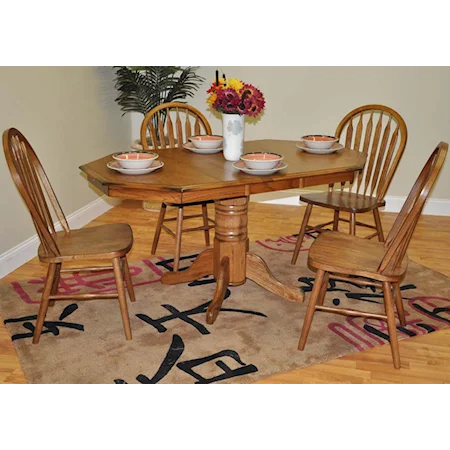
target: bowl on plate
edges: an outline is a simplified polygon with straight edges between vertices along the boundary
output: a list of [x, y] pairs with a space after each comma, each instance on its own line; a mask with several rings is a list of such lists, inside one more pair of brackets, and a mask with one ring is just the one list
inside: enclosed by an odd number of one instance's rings
[[306, 135], [301, 138], [307, 147], [313, 149], [328, 149], [332, 147], [334, 143], [338, 142], [339, 139], [333, 136], [321, 135]]
[[127, 152], [122, 152], [114, 154], [113, 157], [120, 165], [122, 167], [128, 169], [145, 169], [151, 167], [153, 163], [159, 156], [156, 152], [136, 151], [129, 151]]
[[223, 140], [223, 136], [213, 135], [196, 135], [198, 136], [193, 136], [189, 138], [189, 139], [196, 148], [203, 149], [216, 149], [222, 146]]
[[240, 160], [242, 160], [249, 169], [255, 169], [259, 170], [272, 169], [276, 167], [280, 161], [281, 161], [285, 158], [282, 155], [274, 153], [268, 152], [254, 152], [250, 153], [247, 153], [240, 156]]

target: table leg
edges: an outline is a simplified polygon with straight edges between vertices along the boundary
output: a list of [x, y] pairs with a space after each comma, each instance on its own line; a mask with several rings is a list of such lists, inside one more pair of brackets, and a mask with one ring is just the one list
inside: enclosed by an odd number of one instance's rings
[[230, 261], [228, 257], [224, 257], [220, 264], [218, 277], [216, 279], [216, 288], [213, 299], [208, 308], [206, 315], [206, 320], [207, 324], [213, 324], [215, 321], [219, 313], [223, 303], [226, 291], [229, 285], [230, 265]]
[[248, 197], [241, 197], [237, 198], [216, 201], [215, 208], [215, 229], [214, 248], [204, 250], [197, 258], [190, 268], [184, 271], [164, 274], [161, 280], [163, 284], [171, 284], [184, 283], [196, 280], [212, 273], [218, 282], [215, 293], [206, 315], [208, 324], [213, 324], [220, 310], [226, 290], [228, 286], [238, 286], [244, 284], [247, 278], [255, 282], [265, 289], [290, 301], [303, 302], [305, 293], [299, 288], [286, 285], [276, 280], [262, 258], [254, 254], [248, 252], [249, 246], [247, 227], [248, 223]]
[[161, 281], [163, 284], [174, 285], [172, 284], [186, 283], [197, 280], [205, 276], [213, 274], [213, 249], [209, 248], [199, 254], [191, 266], [187, 269], [183, 271], [173, 272], [167, 272], [162, 276]]
[[251, 253], [247, 253], [247, 278], [253, 281], [265, 289], [290, 301], [299, 302], [304, 302], [304, 292], [298, 287], [286, 285], [277, 280], [273, 275], [264, 260], [258, 255]]
[[229, 283], [232, 287], [244, 284], [246, 280], [246, 256], [249, 246], [247, 230], [248, 218], [248, 197], [241, 197], [239, 198], [215, 201], [215, 220], [216, 224], [215, 228], [214, 249], [214, 275], [217, 280], [221, 269], [221, 263], [224, 257], [228, 257], [230, 261], [229, 276]]

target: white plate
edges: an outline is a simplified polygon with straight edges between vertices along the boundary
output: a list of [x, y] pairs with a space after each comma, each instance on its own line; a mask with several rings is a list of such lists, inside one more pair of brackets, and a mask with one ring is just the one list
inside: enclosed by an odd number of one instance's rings
[[251, 169], [247, 167], [243, 161], [237, 161], [232, 164], [234, 168], [248, 174], [261, 176], [262, 175], [269, 175], [277, 172], [286, 168], [287, 166], [286, 162], [280, 161], [278, 164], [275, 168], [271, 169]]
[[212, 154], [217, 153], [223, 150], [223, 147], [216, 148], [212, 149], [203, 149], [197, 148], [190, 142], [186, 142], [188, 143], [183, 144], [183, 147], [195, 153], [202, 154]]
[[163, 167], [164, 163], [163, 162], [159, 160], [155, 160], [152, 166], [148, 168], [142, 169], [127, 169], [120, 166], [120, 164], [116, 161], [111, 161], [107, 163], [107, 167], [123, 174], [130, 175], [138, 175], [147, 174], [152, 172], [162, 167]]
[[331, 148], [327, 149], [315, 149], [309, 148], [305, 145], [303, 144], [296, 144], [296, 147], [306, 152], [316, 154], [330, 154], [335, 152], [344, 148], [344, 146], [343, 145], [339, 143], [335, 143]]

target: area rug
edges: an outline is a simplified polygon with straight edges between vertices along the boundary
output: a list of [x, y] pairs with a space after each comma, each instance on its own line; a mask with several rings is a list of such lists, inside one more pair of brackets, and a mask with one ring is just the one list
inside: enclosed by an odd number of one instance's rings
[[[300, 352], [297, 347], [307, 303], [293, 303], [271, 294], [249, 280], [244, 286], [229, 288], [221, 311], [214, 325], [206, 324], [205, 313], [214, 293], [215, 281], [211, 276], [188, 284], [169, 286], [160, 284], [160, 276], [172, 267], [172, 259], [157, 258], [130, 263], [137, 302], [129, 304], [133, 341], [125, 341], [118, 303], [114, 300], [56, 302], [55, 306], [49, 309], [40, 343], [34, 346], [31, 342], [40, 296], [44, 282], [44, 277], [0, 286], [0, 311], [10, 332], [26, 377], [30, 383], [184, 383], [250, 383], [271, 375], [307, 366], [389, 343], [386, 324], [379, 320], [348, 317], [316, 312], [305, 350]], [[412, 262], [401, 289], [407, 318], [407, 327], [398, 327], [399, 339], [432, 332], [450, 326], [450, 278]], [[296, 237], [290, 236], [252, 242], [251, 250], [262, 256], [280, 281], [305, 289], [307, 301], [314, 282], [314, 274], [306, 267], [307, 251], [315, 235], [307, 235], [297, 264], [293, 267], [290, 263]], [[382, 294], [378, 289], [359, 287], [350, 283], [331, 281], [328, 287], [325, 303], [382, 312]], [[63, 277], [60, 284], [60, 293], [109, 292], [116, 288], [111, 272], [98, 273], [75, 273]], [[182, 267], [189, 266], [197, 254], [189, 254], [182, 257]]]

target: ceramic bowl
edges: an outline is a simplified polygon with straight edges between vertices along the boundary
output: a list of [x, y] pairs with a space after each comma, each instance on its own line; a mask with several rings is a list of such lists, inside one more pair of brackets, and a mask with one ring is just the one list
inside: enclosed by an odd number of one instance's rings
[[281, 161], [285, 158], [283, 156], [275, 153], [265, 152], [254, 152], [241, 155], [240, 160], [242, 160], [248, 168], [253, 169], [261, 170], [272, 169], [276, 167], [280, 161]]
[[213, 135], [200, 135], [196, 136], [189, 137], [189, 139], [193, 144], [196, 148], [203, 149], [216, 149], [222, 146], [223, 140], [223, 136]]
[[129, 152], [122, 152], [114, 154], [113, 157], [123, 168], [130, 169], [145, 169], [151, 167], [153, 163], [159, 156], [156, 152], [151, 152], [141, 151], [143, 152], [135, 151], [131, 151]]
[[319, 135], [308, 135], [301, 137], [303, 141], [308, 148], [317, 149], [330, 149], [336, 141], [337, 143], [339, 139], [333, 136]]

